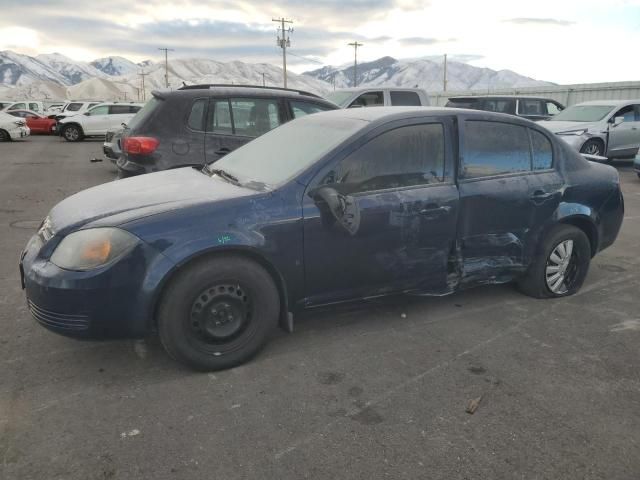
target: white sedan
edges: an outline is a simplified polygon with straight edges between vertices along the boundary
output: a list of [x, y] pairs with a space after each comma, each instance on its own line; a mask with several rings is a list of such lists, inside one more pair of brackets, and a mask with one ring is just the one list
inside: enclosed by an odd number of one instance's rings
[[26, 137], [30, 135], [30, 130], [26, 125], [26, 120], [1, 112], [0, 113], [0, 142], [14, 140]]

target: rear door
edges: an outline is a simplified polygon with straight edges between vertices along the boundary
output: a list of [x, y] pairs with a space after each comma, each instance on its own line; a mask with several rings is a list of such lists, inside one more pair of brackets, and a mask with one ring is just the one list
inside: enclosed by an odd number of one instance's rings
[[527, 267], [543, 228], [559, 204], [562, 181], [558, 173], [554, 170], [552, 144], [545, 132], [510, 123], [471, 119], [461, 122], [460, 165], [459, 169], [460, 211], [458, 231], [462, 261], [462, 284], [498, 283], [509, 280]]
[[[448, 291], [449, 257], [455, 241], [458, 194], [453, 178], [452, 117], [396, 122], [386, 125], [358, 140], [320, 171], [308, 187], [303, 200], [305, 285], [307, 304], [312, 305], [408, 290], [440, 293]], [[345, 207], [337, 219], [318, 193], [322, 188], [335, 193]]]
[[283, 102], [276, 97], [262, 98], [252, 98], [233, 97], [229, 98], [212, 98], [210, 102], [206, 125], [205, 146], [206, 164], [214, 162], [223, 156], [259, 136], [278, 126], [286, 121], [286, 115]]

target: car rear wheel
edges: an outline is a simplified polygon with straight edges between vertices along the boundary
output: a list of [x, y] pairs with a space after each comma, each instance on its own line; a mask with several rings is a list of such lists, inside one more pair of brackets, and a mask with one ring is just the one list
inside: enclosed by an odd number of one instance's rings
[[588, 154], [591, 155], [604, 156], [604, 145], [602, 141], [597, 139], [588, 139], [583, 145], [580, 150], [580, 153]]
[[62, 135], [67, 141], [71, 142], [75, 142], [83, 140], [84, 136], [82, 130], [79, 126], [75, 125], [69, 125], [64, 127], [62, 131]]
[[168, 353], [177, 360], [199, 370], [218, 370], [233, 367], [250, 359], [264, 346], [270, 333], [277, 324], [280, 306], [279, 293], [270, 274], [257, 263], [239, 256], [211, 257], [188, 266], [173, 279], [163, 294], [158, 312], [158, 326], [160, 339]]
[[10, 141], [11, 139], [10, 135], [4, 130], [0, 129], [0, 142]]
[[577, 292], [581, 287], [588, 272], [591, 256], [591, 244], [583, 231], [571, 225], [559, 225], [548, 234], [525, 276], [519, 282], [519, 287], [522, 292], [536, 298], [550, 298], [568, 296]]

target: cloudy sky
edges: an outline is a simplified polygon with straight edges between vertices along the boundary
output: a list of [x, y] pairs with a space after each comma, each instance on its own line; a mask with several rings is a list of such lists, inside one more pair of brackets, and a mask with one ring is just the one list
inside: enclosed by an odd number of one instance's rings
[[0, 0], [0, 50], [8, 49], [27, 54], [60, 52], [74, 59], [87, 61], [107, 55], [120, 55], [135, 61], [160, 58], [158, 47], [173, 47], [172, 56], [213, 58], [219, 60], [237, 60], [280, 64], [280, 50], [276, 47], [274, 18], [283, 15], [294, 21], [289, 61], [291, 69], [298, 72], [328, 64], [337, 65], [352, 61], [353, 51], [346, 43], [357, 40], [365, 44], [358, 52], [362, 60], [373, 60], [385, 55], [402, 58], [440, 55], [444, 53], [464, 59], [477, 66], [512, 70], [534, 78], [561, 83], [640, 80], [640, 0], [284, 0], [276, 1], [220, 0], [187, 0], [161, 1], [110, 0], [103, 3], [72, 0]]

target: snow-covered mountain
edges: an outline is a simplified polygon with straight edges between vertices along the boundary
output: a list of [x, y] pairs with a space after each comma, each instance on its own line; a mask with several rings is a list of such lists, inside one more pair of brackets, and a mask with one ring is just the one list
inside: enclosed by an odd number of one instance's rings
[[[76, 61], [57, 53], [38, 55], [34, 57], [0, 50], [0, 83], [2, 95], [9, 98], [58, 99], [134, 100], [148, 98], [151, 90], [166, 88], [164, 62], [145, 61], [137, 64], [121, 57], [114, 56], [98, 59], [89, 63]], [[279, 66], [263, 63], [254, 64], [237, 61], [223, 62], [200, 58], [171, 59], [169, 63], [169, 86], [174, 89], [186, 84], [220, 83], [224, 84], [282, 86], [283, 72]], [[358, 65], [358, 85], [370, 86], [381, 85], [412, 87], [419, 86], [432, 92], [442, 90], [443, 63], [431, 58], [397, 60], [391, 57], [384, 57], [374, 61]], [[450, 60], [448, 64], [448, 90], [490, 89], [545, 85], [549, 84], [523, 76], [508, 70], [497, 71]], [[329, 66], [299, 75], [288, 72], [288, 87], [323, 94], [332, 89], [332, 83], [338, 88], [351, 86], [353, 82], [353, 65], [338, 67]], [[145, 95], [141, 92], [142, 84], [141, 72], [147, 73], [145, 80]]]
[[90, 65], [105, 74], [111, 76], [119, 76], [132, 74], [138, 72], [143, 67], [149, 66], [150, 62], [148, 61], [141, 64], [137, 64], [125, 58], [117, 56], [108, 56], [110, 57], [101, 58], [90, 62]]
[[[427, 58], [399, 60], [391, 57], [383, 57], [375, 61], [359, 64], [357, 70], [357, 86], [371, 86], [382, 85], [402, 87], [419, 87], [424, 88], [428, 91], [440, 91], [443, 87], [444, 66], [442, 61]], [[450, 60], [447, 64], [447, 90], [479, 90], [550, 85], [552, 84], [523, 76], [509, 70], [494, 70], [487, 68], [476, 67], [465, 63]], [[332, 84], [339, 88], [353, 87], [354, 66], [336, 67], [326, 66], [316, 70], [306, 72], [303, 74]]]

